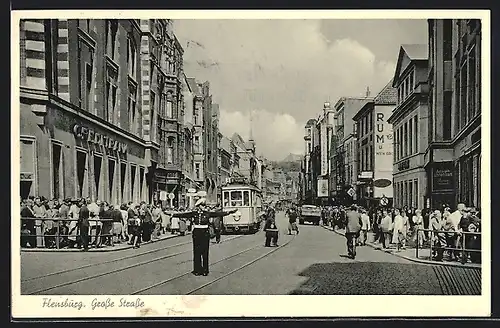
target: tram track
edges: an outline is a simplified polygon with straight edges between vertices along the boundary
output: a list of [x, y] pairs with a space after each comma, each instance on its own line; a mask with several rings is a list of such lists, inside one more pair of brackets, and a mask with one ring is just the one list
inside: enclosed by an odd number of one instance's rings
[[[77, 279], [71, 280], [58, 284], [22, 294], [31, 295], [35, 295], [52, 290], [76, 284], [82, 282], [125, 271], [135, 268], [171, 258], [193, 252], [189, 248], [188, 250], [169, 254], [126, 266], [124, 266], [111, 270], [92, 275], [87, 276]], [[69, 273], [78, 271], [86, 268], [100, 266], [107, 264], [114, 263], [147, 255], [176, 247], [192, 244], [192, 241], [171, 245], [171, 246], [131, 255], [126, 257], [90, 264], [74, 268], [63, 270], [49, 274], [32, 278], [23, 281], [21, 282], [26, 282], [38, 280], [52, 276], [63, 275]], [[219, 243], [212, 246], [220, 245], [233, 240], [240, 239], [244, 235], [238, 235], [224, 240]]]
[[[211, 280], [186, 292], [182, 293], [182, 295], [190, 295], [223, 279], [230, 276], [235, 273], [238, 272], [260, 260], [265, 258], [291, 243], [295, 236], [295, 235], [284, 243], [259, 256], [258, 257], [246, 262], [238, 267]], [[160, 287], [169, 283], [187, 276], [193, 273], [189, 271], [178, 275], [161, 281], [133, 292], [129, 295], [137, 295], [153, 289]], [[249, 247], [241, 251], [211, 263], [210, 265], [213, 266], [218, 264], [229, 260], [235, 258], [240, 255], [245, 254], [253, 250], [264, 247], [260, 244]]]

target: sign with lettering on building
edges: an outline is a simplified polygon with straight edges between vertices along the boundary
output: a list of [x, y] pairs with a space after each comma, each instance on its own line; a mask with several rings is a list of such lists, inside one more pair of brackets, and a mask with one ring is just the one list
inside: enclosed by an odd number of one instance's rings
[[118, 141], [112, 138], [97, 132], [94, 130], [85, 126], [80, 125], [76, 123], [73, 127], [73, 132], [75, 136], [79, 139], [95, 144], [106, 147], [108, 149], [121, 152], [122, 153], [127, 153], [127, 144]]
[[318, 182], [317, 189], [318, 187], [317, 193], [317, 197], [329, 197], [328, 180], [323, 178], [318, 178]]
[[393, 198], [393, 187], [392, 183], [388, 185], [384, 184], [378, 184], [376, 180], [392, 181], [393, 169], [393, 136], [392, 125], [387, 122], [387, 120], [392, 113], [394, 106], [382, 105], [375, 105], [374, 108], [374, 165], [373, 164], [374, 170], [373, 176], [374, 184], [373, 197], [378, 198], [382, 197]]
[[432, 191], [449, 191], [454, 189], [454, 185], [453, 162], [434, 162], [432, 169]]

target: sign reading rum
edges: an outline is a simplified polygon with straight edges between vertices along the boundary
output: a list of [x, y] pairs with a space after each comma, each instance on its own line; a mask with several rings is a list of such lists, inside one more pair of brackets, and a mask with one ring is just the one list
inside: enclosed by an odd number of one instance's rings
[[[392, 125], [387, 122], [387, 120], [390, 116], [394, 107], [395, 106], [379, 105], [375, 105], [374, 108], [374, 144], [374, 174], [373, 178], [374, 182], [381, 179], [392, 181], [393, 167], [393, 136]], [[377, 198], [384, 196], [391, 198], [393, 197], [393, 188], [392, 183], [385, 187], [374, 187], [374, 197]]]

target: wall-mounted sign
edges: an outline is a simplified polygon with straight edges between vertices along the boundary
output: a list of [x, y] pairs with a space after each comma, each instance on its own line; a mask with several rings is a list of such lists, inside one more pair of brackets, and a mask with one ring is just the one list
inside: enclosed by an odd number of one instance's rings
[[321, 179], [318, 179], [317, 189], [318, 187], [317, 193], [317, 197], [328, 197], [329, 195], [328, 180], [326, 179], [320, 178]]
[[434, 162], [432, 169], [432, 191], [438, 191], [453, 190], [454, 188], [453, 162]]
[[[374, 171], [373, 176], [374, 182], [388, 180], [392, 182], [393, 168], [393, 134], [392, 125], [386, 121], [391, 116], [394, 106], [380, 105], [374, 105], [374, 140], [375, 144], [374, 155]], [[393, 197], [393, 188], [392, 183], [380, 183], [376, 184], [374, 183], [373, 197], [378, 198], [384, 196], [391, 198]]]
[[398, 169], [399, 171], [406, 170], [410, 168], [410, 164], [409, 159], [405, 159], [407, 160], [404, 160], [399, 163], [398, 164]]
[[371, 171], [365, 171], [361, 172], [358, 176], [358, 179], [373, 179], [373, 172]]
[[118, 141], [112, 138], [105, 135], [99, 133], [87, 127], [78, 124], [73, 125], [73, 132], [75, 136], [79, 139], [105, 147], [109, 149], [123, 153], [127, 153], [127, 144]]

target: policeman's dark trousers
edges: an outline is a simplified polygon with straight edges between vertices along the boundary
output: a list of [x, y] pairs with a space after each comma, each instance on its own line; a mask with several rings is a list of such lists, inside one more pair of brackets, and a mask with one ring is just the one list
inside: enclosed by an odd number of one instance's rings
[[273, 245], [277, 245], [278, 239], [278, 232], [276, 231], [266, 231], [266, 236], [265, 245], [266, 247], [270, 247], [272, 242]]
[[345, 236], [347, 240], [347, 246], [348, 256], [353, 257], [353, 259], [356, 255], [356, 240], [358, 236], [358, 234], [356, 233], [346, 233]]
[[84, 250], [88, 250], [89, 242], [89, 226], [80, 226], [80, 235]]
[[194, 259], [193, 257], [194, 268], [193, 272], [200, 274], [209, 274], [209, 251], [210, 237], [209, 230], [205, 229], [195, 228], [192, 233], [193, 243], [193, 251]]

